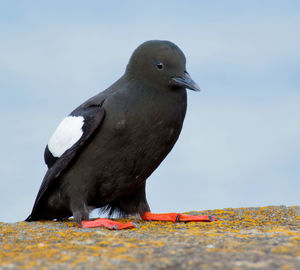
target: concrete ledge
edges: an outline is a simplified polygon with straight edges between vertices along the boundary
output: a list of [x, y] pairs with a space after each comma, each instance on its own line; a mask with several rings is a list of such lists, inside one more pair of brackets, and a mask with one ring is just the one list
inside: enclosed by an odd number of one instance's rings
[[125, 231], [111, 231], [102, 228], [88, 229], [80, 229], [74, 222], [20, 222], [11, 224], [5, 223], [0, 223], [0, 269], [284, 269], [300, 269], [300, 207], [271, 206], [273, 207], [228, 209], [208, 211], [194, 211], [189, 213], [200, 215], [212, 214], [218, 216], [219, 221], [210, 223], [171, 223], [135, 221], [139, 224], [139, 228]]

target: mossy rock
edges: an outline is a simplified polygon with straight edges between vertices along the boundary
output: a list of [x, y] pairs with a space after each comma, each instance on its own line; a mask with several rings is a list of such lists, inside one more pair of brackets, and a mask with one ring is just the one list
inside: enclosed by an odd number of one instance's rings
[[[300, 269], [300, 207], [270, 206], [272, 207], [227, 209], [219, 210], [189, 212], [195, 215], [216, 215], [220, 221], [207, 223], [195, 223], [147, 222], [137, 219], [133, 220], [140, 226], [136, 229], [117, 231], [102, 228], [86, 229], [81, 229], [73, 221], [63, 222], [34, 222], [0, 223], [0, 240], [1, 244], [0, 261], [0, 269]], [[124, 219], [120, 222], [129, 221]]]

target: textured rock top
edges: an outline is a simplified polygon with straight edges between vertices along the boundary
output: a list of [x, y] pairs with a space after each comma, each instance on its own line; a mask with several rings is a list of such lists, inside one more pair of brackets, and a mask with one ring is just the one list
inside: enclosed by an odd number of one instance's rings
[[[300, 269], [300, 207], [275, 206], [270, 207], [228, 209], [196, 212], [188, 212], [195, 215], [215, 215], [219, 218], [219, 222], [203, 223], [146, 222], [137, 219], [133, 220], [138, 223], [139, 228], [121, 231], [111, 231], [103, 228], [81, 229], [73, 221], [63, 222], [36, 222], [0, 223], [0, 269], [160, 269]], [[129, 220], [120, 220], [124, 222]]]

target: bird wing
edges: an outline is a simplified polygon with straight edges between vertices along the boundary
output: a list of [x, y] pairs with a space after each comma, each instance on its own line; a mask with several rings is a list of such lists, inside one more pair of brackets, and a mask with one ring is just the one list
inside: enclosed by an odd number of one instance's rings
[[82, 147], [93, 134], [103, 121], [105, 114], [104, 108], [98, 105], [92, 105], [88, 106], [80, 106], [61, 122], [50, 139], [45, 151], [45, 161], [48, 167], [48, 171], [46, 173], [35, 201], [31, 215], [25, 220], [29, 221], [34, 219], [33, 215], [36, 208], [43, 195], [56, 180], [68, 167], [80, 151]]

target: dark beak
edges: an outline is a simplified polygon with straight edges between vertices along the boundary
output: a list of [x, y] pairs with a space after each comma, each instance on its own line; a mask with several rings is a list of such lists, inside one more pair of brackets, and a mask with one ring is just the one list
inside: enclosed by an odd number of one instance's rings
[[195, 81], [193, 81], [189, 74], [186, 72], [185, 71], [184, 76], [177, 77], [173, 77], [172, 79], [172, 83], [175, 85], [186, 88], [196, 91], [200, 91], [200, 88]]

